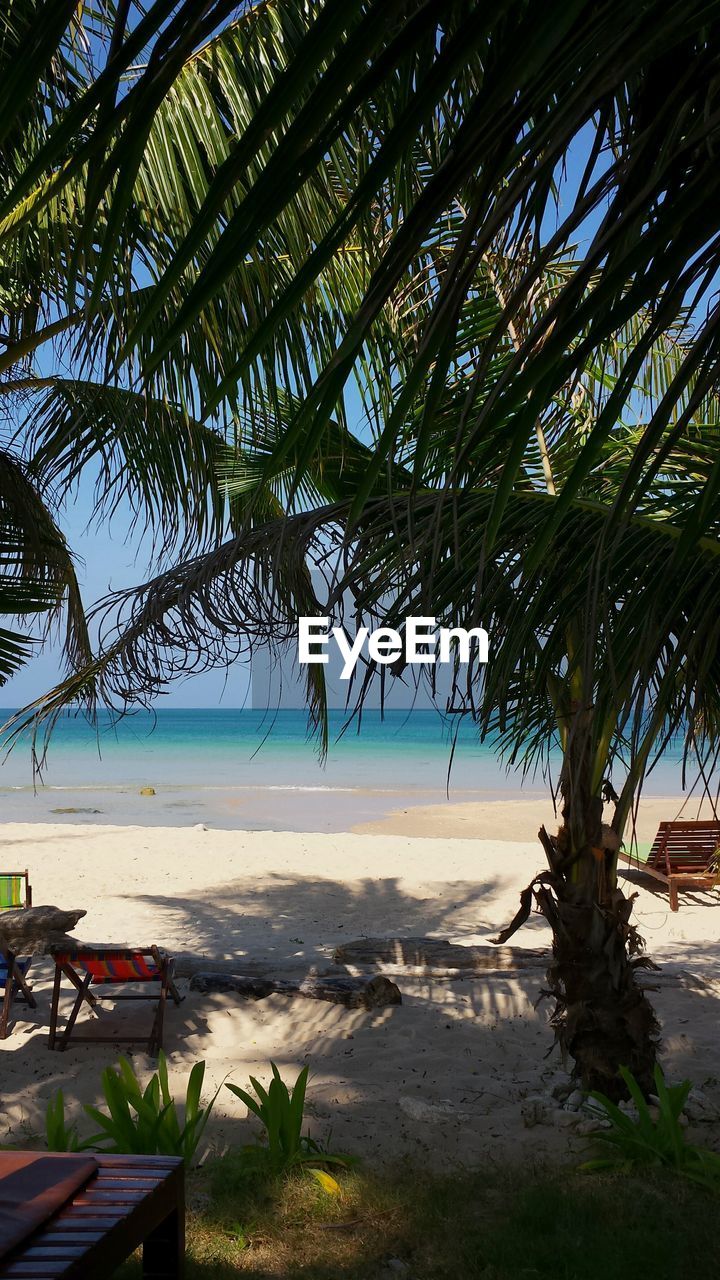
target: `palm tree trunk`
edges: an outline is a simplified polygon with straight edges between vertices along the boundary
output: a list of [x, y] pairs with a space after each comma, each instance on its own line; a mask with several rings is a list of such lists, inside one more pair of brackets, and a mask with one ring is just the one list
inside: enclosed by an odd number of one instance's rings
[[618, 1068], [628, 1066], [646, 1095], [652, 1092], [659, 1028], [655, 1013], [644, 991], [637, 984], [637, 969], [650, 963], [642, 956], [643, 941], [630, 921], [632, 903], [617, 885], [616, 858], [619, 841], [615, 832], [602, 824], [603, 802], [591, 787], [590, 716], [583, 726], [578, 715], [567, 743], [561, 777], [562, 823], [555, 837], [542, 828], [539, 834], [549, 865], [523, 893], [517, 917], [494, 941], [504, 943], [529, 916], [533, 900], [551, 926], [553, 959], [547, 974], [549, 992], [556, 1000], [551, 1022], [564, 1058], [573, 1059], [573, 1072], [585, 1090], [598, 1089], [616, 1100], [628, 1095]]
[[568, 828], [564, 825], [554, 839], [541, 830], [541, 838], [554, 870], [535, 895], [553, 930], [553, 960], [548, 971], [548, 984], [556, 1003], [551, 1021], [563, 1054], [574, 1060], [574, 1071], [585, 1089], [598, 1089], [615, 1099], [627, 1095], [618, 1068], [624, 1065], [632, 1071], [646, 1095], [652, 1091], [658, 1039], [658, 1023], [650, 1002], [636, 982], [638, 966], [647, 963], [640, 954], [642, 942], [629, 919], [633, 905], [617, 886], [611, 887], [605, 870], [614, 860], [601, 845], [580, 850], [569, 867], [561, 849]]
[[540, 835], [550, 866], [552, 884], [543, 885], [541, 906], [553, 929], [553, 962], [548, 972], [549, 985], [556, 1002], [552, 1020], [561, 1049], [574, 1060], [575, 1070], [585, 1089], [599, 1089], [615, 1099], [626, 1093], [618, 1068], [628, 1066], [645, 1093], [652, 1092], [658, 1037], [658, 1022], [646, 994], [638, 987], [636, 977], [639, 965], [647, 964], [641, 954], [643, 943], [630, 919], [632, 903], [618, 886], [616, 872], [617, 834], [603, 825], [603, 797], [592, 790], [592, 712], [576, 713], [567, 745], [560, 782], [563, 822], [554, 840], [543, 830]]

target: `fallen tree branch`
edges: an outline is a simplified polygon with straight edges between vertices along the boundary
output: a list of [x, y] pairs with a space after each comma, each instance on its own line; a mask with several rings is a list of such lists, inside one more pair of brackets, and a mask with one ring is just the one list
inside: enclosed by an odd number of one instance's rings
[[202, 972], [194, 975], [190, 982], [190, 990], [205, 993], [230, 993], [246, 999], [261, 1000], [273, 994], [279, 994], [326, 1001], [352, 1008], [363, 1008], [370, 1009], [402, 1004], [402, 998], [399, 988], [385, 976], [377, 975], [369, 979], [348, 977], [319, 978], [309, 977], [296, 981], [284, 979], [212, 972]]

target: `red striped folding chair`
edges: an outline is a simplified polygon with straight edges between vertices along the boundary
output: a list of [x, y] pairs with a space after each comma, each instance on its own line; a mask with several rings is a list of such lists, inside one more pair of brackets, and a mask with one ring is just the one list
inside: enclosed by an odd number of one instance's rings
[[[179, 1005], [180, 999], [173, 977], [174, 961], [155, 946], [145, 948], [95, 948], [85, 947], [75, 950], [55, 951], [55, 976], [50, 1023], [49, 1048], [64, 1050], [67, 1046], [83, 1003], [87, 1003], [92, 1012], [97, 1014], [98, 1001], [147, 1000], [156, 1002], [155, 1016], [148, 1039], [148, 1052], [155, 1056], [162, 1046], [165, 1008], [169, 996]], [[64, 1029], [58, 1033], [58, 1016], [61, 985], [64, 975], [76, 990], [76, 999]], [[116, 1043], [122, 1036], [74, 1035], [75, 1042], [96, 1043]], [[122, 991], [116, 989], [123, 986], [141, 987], [142, 990]], [[101, 993], [96, 988], [113, 988], [108, 994]], [[154, 992], [146, 989], [151, 985], [155, 987]]]

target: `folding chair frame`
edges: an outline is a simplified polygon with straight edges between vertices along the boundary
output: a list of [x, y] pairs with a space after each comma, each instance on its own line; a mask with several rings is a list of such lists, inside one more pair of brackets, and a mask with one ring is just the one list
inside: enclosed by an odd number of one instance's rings
[[14, 1000], [19, 994], [19, 998], [25, 1001], [29, 1007], [35, 1009], [37, 1005], [33, 993], [26, 980], [26, 975], [30, 965], [30, 959], [24, 975], [18, 964], [16, 954], [4, 947], [0, 946], [0, 956], [5, 962], [7, 966], [7, 975], [0, 1014], [0, 1039], [5, 1039], [7, 1035], [11, 1008]]
[[3, 910], [22, 909], [26, 909], [32, 906], [32, 888], [29, 879], [29, 871], [26, 867], [23, 871], [0, 871], [0, 879], [5, 878], [19, 878], [25, 880], [25, 902], [15, 907], [0, 907], [0, 917]]
[[[182, 1001], [173, 980], [174, 960], [160, 953], [156, 946], [146, 948], [97, 948], [97, 954], [107, 953], [118, 959], [129, 959], [138, 954], [151, 955], [159, 971], [156, 978], [130, 978], [114, 980], [110, 979], [97, 985], [113, 987], [138, 982], [143, 983], [160, 982], [160, 993], [127, 993], [115, 991], [105, 996], [91, 990], [93, 975], [88, 970], [82, 978], [72, 964], [72, 952], [68, 960], [55, 959], [55, 975], [52, 1000], [49, 1037], [49, 1049], [66, 1050], [83, 1003], [87, 1003], [93, 1013], [97, 1013], [97, 1004], [106, 999], [113, 1002], [121, 1000], [156, 1001], [157, 1006], [151, 1031], [148, 1040], [148, 1053], [155, 1057], [163, 1045], [164, 1017], [168, 994], [177, 1006]], [[60, 991], [63, 974], [77, 991], [76, 998], [64, 1029], [58, 1033], [58, 1019]], [[114, 1044], [123, 1038], [114, 1036], [87, 1036], [75, 1035], [74, 1043], [91, 1043]], [[93, 948], [83, 947], [82, 952], [91, 955]]]

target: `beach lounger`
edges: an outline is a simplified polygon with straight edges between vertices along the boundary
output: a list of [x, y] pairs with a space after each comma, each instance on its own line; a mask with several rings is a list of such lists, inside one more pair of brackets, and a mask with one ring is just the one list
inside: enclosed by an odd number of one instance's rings
[[34, 1277], [40, 1280], [108, 1280], [139, 1245], [143, 1248], [142, 1276], [150, 1280], [182, 1280], [185, 1245], [184, 1196], [184, 1165], [180, 1157], [94, 1154], [92, 1158], [63, 1154], [0, 1152], [0, 1280], [12, 1280], [16, 1277]]
[[668, 885], [671, 911], [678, 912], [678, 891], [679, 887], [692, 888], [711, 888], [720, 883], [718, 856], [720, 852], [720, 819], [698, 821], [661, 822], [646, 863], [627, 853], [620, 854], [637, 869]]
[[[98, 1001], [143, 1000], [156, 1002], [155, 1016], [147, 1042], [149, 1054], [154, 1055], [162, 1048], [165, 1005], [169, 996], [179, 1005], [180, 997], [172, 977], [174, 961], [155, 946], [145, 948], [83, 948], [70, 951], [55, 951], [54, 956], [56, 964], [50, 1023], [49, 1048], [66, 1049], [83, 1002], [96, 1014]], [[76, 999], [64, 1029], [58, 1033], [58, 1015], [61, 984], [64, 975], [76, 991]], [[119, 1036], [87, 1036], [75, 1035], [76, 1042], [95, 1043], [117, 1043]], [[117, 991], [118, 986], [143, 986], [143, 991]], [[90, 988], [112, 988], [106, 996]], [[151, 984], [155, 991], [145, 990]]]
[[23, 871], [9, 872], [0, 872], [0, 911], [10, 909], [20, 909], [30, 907], [32, 903], [32, 891], [29, 881], [29, 874], [27, 868]]

